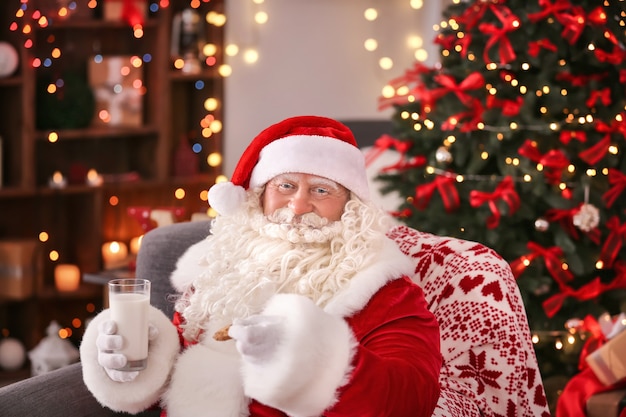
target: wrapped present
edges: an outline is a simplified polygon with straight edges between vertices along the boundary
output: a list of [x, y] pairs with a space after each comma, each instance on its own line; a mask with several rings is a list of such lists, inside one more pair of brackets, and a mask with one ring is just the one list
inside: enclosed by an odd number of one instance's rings
[[132, 60], [138, 58], [130, 56], [102, 56], [89, 60], [89, 82], [94, 92], [96, 104], [93, 125], [122, 126], [130, 126], [137, 127], [143, 125], [143, 65], [135, 65]]
[[626, 325], [626, 316], [622, 315], [615, 321], [614, 330], [607, 336], [608, 341], [599, 348], [586, 356], [586, 361], [600, 381], [605, 385], [612, 385], [626, 378], [626, 331], [622, 331]]
[[42, 266], [42, 259], [38, 241], [30, 239], [18, 239], [16, 240], [0, 240], [0, 298], [4, 298], [20, 300], [27, 298], [33, 294], [35, 288], [41, 282]]
[[148, 0], [104, 0], [103, 9], [103, 16], [104, 20], [115, 21], [124, 21], [133, 26], [137, 24], [143, 24], [148, 8]]
[[617, 389], [593, 395], [587, 402], [587, 417], [617, 417], [626, 410], [626, 389]]

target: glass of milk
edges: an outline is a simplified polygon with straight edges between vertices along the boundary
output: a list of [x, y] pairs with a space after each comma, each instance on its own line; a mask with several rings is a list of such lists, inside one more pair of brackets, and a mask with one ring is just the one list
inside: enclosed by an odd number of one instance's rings
[[150, 301], [150, 292], [151, 284], [149, 280], [132, 278], [112, 280], [108, 282], [110, 318], [117, 324], [117, 334], [122, 335], [123, 342], [122, 349], [118, 352], [125, 355], [127, 359], [127, 365], [118, 370], [125, 371], [135, 371], [144, 369], [147, 365], [148, 349], [148, 316]]

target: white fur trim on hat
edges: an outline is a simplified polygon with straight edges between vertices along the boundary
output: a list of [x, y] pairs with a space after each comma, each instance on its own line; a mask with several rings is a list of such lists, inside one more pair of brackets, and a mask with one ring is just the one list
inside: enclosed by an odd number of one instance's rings
[[246, 198], [246, 192], [243, 187], [236, 185], [231, 182], [222, 182], [214, 185], [208, 190], [208, 197], [209, 205], [221, 215], [227, 215], [233, 213], [243, 206]]
[[259, 160], [252, 172], [250, 180], [250, 188], [256, 188], [264, 185], [270, 180], [278, 175], [286, 173], [302, 173], [324, 177], [342, 185], [358, 196], [362, 201], [369, 201], [369, 189], [366, 173], [364, 157], [359, 148], [333, 137], [292, 135], [274, 141], [268, 144], [261, 150]]

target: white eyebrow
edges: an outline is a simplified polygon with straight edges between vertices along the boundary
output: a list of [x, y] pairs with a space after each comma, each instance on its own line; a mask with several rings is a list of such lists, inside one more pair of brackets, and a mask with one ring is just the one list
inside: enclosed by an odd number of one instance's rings
[[[326, 178], [317, 176], [314, 176], [311, 180], [307, 182], [307, 186], [320, 186], [334, 189], [338, 191], [344, 188], [336, 182]], [[298, 173], [286, 173], [275, 177], [275, 180], [290, 181], [288, 182], [298, 183], [303, 181], [302, 174]]]

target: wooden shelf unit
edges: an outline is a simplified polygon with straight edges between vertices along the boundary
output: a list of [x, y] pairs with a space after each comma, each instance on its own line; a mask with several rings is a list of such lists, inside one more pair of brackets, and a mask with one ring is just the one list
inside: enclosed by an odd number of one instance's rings
[[[48, 232], [49, 240], [40, 243], [43, 268], [41, 285], [29, 296], [22, 299], [8, 299], [0, 297], [0, 332], [19, 338], [29, 351], [41, 340], [50, 321], [57, 320], [61, 326], [71, 327], [73, 317], [83, 321], [95, 313], [85, 308], [101, 308], [103, 287], [84, 282], [75, 293], [59, 293], [54, 286], [54, 266], [58, 263], [76, 263], [84, 275], [102, 271], [101, 245], [110, 240], [127, 241], [144, 233], [139, 224], [126, 213], [133, 206], [165, 207], [184, 207], [188, 218], [195, 212], [204, 212], [209, 206], [200, 197], [221, 173], [221, 166], [211, 167], [205, 162], [209, 153], [222, 153], [220, 130], [205, 139], [200, 121], [206, 116], [223, 121], [223, 81], [217, 70], [223, 59], [223, 28], [208, 24], [203, 25], [205, 39], [216, 46], [215, 65], [207, 66], [205, 62], [199, 74], [186, 74], [176, 69], [170, 51], [173, 18], [192, 3], [188, 0], [170, 0], [169, 6], [147, 14], [143, 27], [143, 37], [135, 38], [131, 27], [125, 22], [104, 20], [86, 6], [87, 2], [76, 2], [78, 10], [64, 19], [50, 18], [49, 27], [39, 28], [32, 19], [15, 17], [22, 0], [3, 0], [0, 4], [0, 41], [10, 42], [18, 51], [20, 62], [16, 73], [0, 79], [0, 136], [2, 143], [0, 198], [0, 239], [38, 239], [40, 232]], [[86, 77], [88, 61], [97, 55], [136, 55], [143, 58], [143, 82], [146, 90], [142, 98], [143, 122], [138, 126], [97, 126], [92, 123], [78, 127], [41, 127], [41, 119], [59, 109], [44, 107], [42, 80], [64, 79], [68, 74]], [[197, 154], [198, 172], [188, 175], [176, 175], [173, 159], [182, 140], [201, 145], [201, 149]], [[27, 17], [37, 10], [50, 13], [58, 7], [58, 0], [28, 0]], [[224, 0], [200, 1], [198, 11], [203, 18], [210, 11], [224, 13]], [[95, 168], [106, 181], [100, 186], [90, 186], [80, 180], [86, 171]], [[54, 189], [49, 187], [49, 179], [57, 170], [70, 180], [66, 188]], [[49, 67], [32, 65], [35, 59], [49, 56], [54, 47], [60, 48], [61, 56], [52, 60]], [[206, 98], [215, 98], [219, 104], [216, 110], [208, 112], [203, 106]], [[84, 327], [74, 329], [72, 341], [79, 342]], [[32, 33], [26, 36], [20, 28], [26, 23], [32, 24]], [[57, 250], [60, 259], [52, 261], [48, 255]], [[185, 198], [175, 198], [175, 191], [185, 190]], [[16, 32], [8, 29], [14, 21], [20, 26]], [[29, 48], [24, 45], [27, 38], [33, 39], [33, 46]], [[51, 133], [59, 137], [55, 143], [49, 140]], [[66, 121], [70, 123], [73, 116], [68, 112]]]

